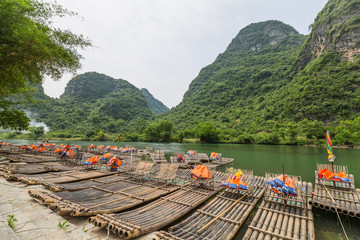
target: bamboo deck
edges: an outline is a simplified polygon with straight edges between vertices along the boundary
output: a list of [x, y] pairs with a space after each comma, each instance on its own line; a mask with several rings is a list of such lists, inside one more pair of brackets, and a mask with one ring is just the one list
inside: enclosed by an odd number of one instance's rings
[[[213, 181], [218, 185], [223, 181], [227, 179], [231, 174], [232, 173], [227, 173], [216, 171], [211, 171], [212, 177], [212, 181]], [[193, 169], [178, 169], [177, 173], [176, 173], [179, 178], [189, 179], [193, 179], [192, 178], [190, 174], [192, 170]]]
[[249, 190], [252, 192], [226, 189], [225, 191], [221, 193], [213, 200], [194, 213], [182, 222], [169, 228], [169, 233], [164, 231], [156, 233], [156, 239], [174, 240], [183, 239], [207, 239], [211, 240], [224, 239], [232, 239], [238, 231], [257, 203], [264, 193], [265, 189], [265, 177], [254, 176], [249, 183]]
[[174, 191], [180, 187], [172, 184], [165, 184], [153, 181], [149, 181], [141, 182], [137, 179], [123, 179], [119, 178], [114, 182], [105, 184], [86, 188], [81, 190], [56, 192], [56, 193], [41, 192], [33, 190], [29, 190], [29, 195], [45, 203], [50, 203], [49, 207], [59, 214], [69, 214], [72, 216], [91, 216], [99, 214], [119, 212], [146, 202], [150, 201]]
[[108, 227], [113, 232], [126, 239], [131, 239], [162, 228], [170, 224], [190, 212], [219, 191], [215, 189], [203, 188], [198, 186], [188, 185], [170, 194], [140, 208], [123, 213], [115, 214], [106, 214], [98, 215], [89, 219], [94, 225], [100, 228]]
[[153, 161], [153, 162], [158, 163], [168, 163], [167, 159], [165, 158], [165, 154], [164, 150], [157, 150], [154, 152], [152, 152], [151, 151], [150, 156]]
[[72, 171], [51, 172], [36, 174], [26, 175], [28, 174], [14, 174], [8, 177], [8, 179], [22, 182], [26, 184], [32, 185], [41, 184], [45, 185], [52, 184], [56, 184], [74, 182], [88, 179], [111, 175], [115, 174], [114, 172], [100, 171], [89, 171], [87, 172], [75, 170], [70, 170]]
[[170, 156], [170, 161], [172, 164], [176, 164], [180, 166], [178, 167], [185, 168], [191, 168], [195, 165], [200, 164], [206, 165], [209, 169], [214, 169], [214, 171], [217, 167], [225, 165], [233, 162], [235, 160], [232, 158], [223, 158], [221, 157], [222, 153], [219, 153], [220, 159], [218, 160], [209, 160], [208, 154], [204, 153], [197, 153], [195, 150], [195, 156], [188, 156], [187, 154], [181, 153], [180, 154], [185, 157], [184, 158], [184, 162], [178, 162], [177, 159], [177, 155], [175, 156]]
[[[349, 177], [350, 181], [347, 183], [335, 181], [324, 179], [319, 179], [318, 175], [318, 171], [315, 171], [315, 187], [314, 194], [313, 198], [309, 200], [309, 204], [317, 208], [324, 209], [328, 211], [336, 212], [352, 217], [356, 217], [360, 219], [360, 195], [355, 186], [354, 181], [354, 177], [352, 174], [348, 174], [346, 166], [338, 165], [334, 165], [334, 171], [338, 173], [344, 171]], [[321, 169], [325, 167], [331, 170], [331, 165], [318, 164], [318, 169]], [[335, 202], [334, 204], [333, 199]]]
[[[294, 197], [288, 196], [284, 197], [276, 194], [272, 191], [269, 185], [267, 185], [264, 199], [257, 211], [256, 215], [250, 224], [243, 238], [244, 239], [264, 239], [268, 240], [270, 239], [277, 240], [275, 239], [293, 240], [297, 239], [306, 240], [311, 240], [315, 239], [314, 222], [311, 206], [307, 202], [307, 198], [311, 195], [312, 189], [312, 184], [307, 182], [302, 182], [300, 177], [290, 176], [294, 181], [298, 196]], [[267, 181], [278, 175], [266, 173], [266, 180]]]

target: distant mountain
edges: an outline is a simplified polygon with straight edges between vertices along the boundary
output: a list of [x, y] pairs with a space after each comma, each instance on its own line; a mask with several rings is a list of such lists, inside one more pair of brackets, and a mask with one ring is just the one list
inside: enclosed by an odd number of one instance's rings
[[307, 37], [298, 33], [294, 28], [278, 21], [269, 21], [251, 24], [243, 29], [239, 33], [232, 41], [224, 53], [220, 54], [213, 63], [202, 69], [199, 74], [192, 82], [181, 103], [167, 113], [165, 117], [175, 122], [175, 128], [180, 129], [192, 128], [198, 123], [206, 120], [214, 123], [221, 129], [235, 129], [253, 134], [259, 131], [272, 131], [275, 125], [293, 121], [298, 122], [304, 120], [321, 121], [320, 124], [328, 124], [337, 123], [341, 120], [352, 119], [360, 115], [360, 0], [330, 0], [318, 15], [312, 25], [311, 33]]
[[52, 99], [50, 103], [40, 109], [39, 120], [44, 122], [54, 131], [70, 131], [82, 133], [98, 128], [108, 132], [119, 132], [124, 131], [127, 122], [138, 119], [151, 119], [153, 115], [141, 90], [137, 88], [125, 80], [121, 79], [114, 79], [108, 76], [94, 72], [89, 72], [80, 75], [70, 80], [67, 85], [64, 93], [57, 99]]
[[141, 90], [143, 93], [145, 97], [149, 107], [153, 113], [153, 114], [157, 115], [162, 114], [170, 110], [169, 109], [169, 108], [162, 103], [162, 102], [155, 98], [153, 96], [146, 88], [142, 88]]
[[302, 48], [296, 61], [295, 68], [299, 71], [287, 88], [283, 90], [283, 97], [284, 110], [293, 116], [296, 121], [305, 118], [312, 120], [318, 120], [328, 123], [335, 122], [346, 119], [352, 119], [360, 115], [360, 110], [360, 0], [330, 0], [316, 18], [312, 26], [312, 30]]
[[273, 104], [266, 102], [275, 91], [288, 82], [287, 75], [306, 37], [300, 34], [292, 27], [279, 21], [268, 21], [251, 24], [240, 31], [238, 35], [234, 38], [224, 53], [220, 54], [213, 63], [202, 69], [197, 77], [193, 80], [184, 96], [183, 101], [176, 107], [170, 110], [166, 117], [176, 123], [175, 126], [181, 129], [192, 127], [203, 120], [209, 120], [224, 128], [232, 128], [236, 125], [255, 122], [255, 118], [264, 117], [270, 120], [272, 113], [264, 112], [265, 104]]

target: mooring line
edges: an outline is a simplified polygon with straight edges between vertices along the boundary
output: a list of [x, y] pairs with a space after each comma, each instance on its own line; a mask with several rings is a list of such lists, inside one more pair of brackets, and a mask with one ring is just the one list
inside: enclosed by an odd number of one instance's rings
[[[335, 210], [340, 223], [343, 231], [347, 240], [349, 240], [349, 239], [346, 232], [340, 217], [337, 209], [335, 206]], [[330, 197], [334, 204], [336, 206], [336, 203], [329, 191], [321, 179], [319, 178], [320, 181], [324, 187]]]

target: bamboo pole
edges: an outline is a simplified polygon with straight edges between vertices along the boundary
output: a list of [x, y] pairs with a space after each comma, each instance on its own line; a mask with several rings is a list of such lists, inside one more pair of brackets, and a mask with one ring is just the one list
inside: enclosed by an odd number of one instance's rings
[[91, 209], [105, 205], [119, 201], [130, 198], [143, 194], [147, 193], [148, 192], [154, 191], [154, 189], [158, 189], [167, 186], [165, 185], [169, 185], [169, 183], [163, 185], [162, 186], [156, 187], [153, 189], [151, 189], [147, 191], [138, 193], [138, 194], [131, 195], [123, 198], [117, 199], [110, 201], [104, 203], [89, 207], [86, 209]]
[[248, 191], [246, 194], [241, 197], [228, 208], [220, 214], [206, 225], [196, 232], [199, 233], [205, 229], [209, 226], [215, 221], [221, 217], [228, 211], [233, 207], [246, 196], [252, 191]]

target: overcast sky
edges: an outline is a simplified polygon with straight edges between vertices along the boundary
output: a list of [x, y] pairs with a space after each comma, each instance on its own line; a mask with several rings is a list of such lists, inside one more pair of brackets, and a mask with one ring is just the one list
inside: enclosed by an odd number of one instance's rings
[[[240, 30], [251, 23], [269, 20], [279, 20], [291, 25], [302, 34], [308, 34], [308, 27], [314, 20], [317, 14], [325, 5], [328, 0], [101, 0], [56, 0], [59, 4], [70, 10], [77, 12], [80, 17], [68, 17], [60, 20], [56, 20], [54, 24], [64, 29], [69, 29], [75, 33], [84, 35], [92, 40], [94, 47], [80, 52], [84, 57], [79, 74], [90, 71], [94, 71], [105, 74], [114, 78], [122, 78], [139, 88], [147, 88], [154, 96], [170, 108], [179, 104], [189, 85], [203, 67], [212, 63], [220, 52], [221, 54]], [[60, 81], [46, 80], [44, 84], [45, 93], [53, 97], [59, 97], [63, 92], [67, 82], [71, 79], [72, 75], [65, 75]]]

